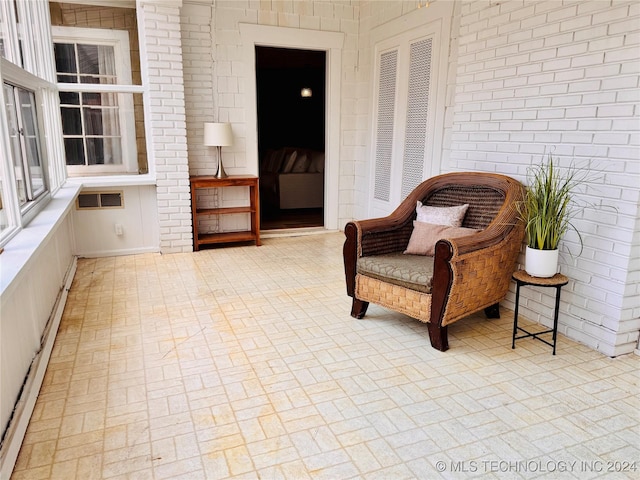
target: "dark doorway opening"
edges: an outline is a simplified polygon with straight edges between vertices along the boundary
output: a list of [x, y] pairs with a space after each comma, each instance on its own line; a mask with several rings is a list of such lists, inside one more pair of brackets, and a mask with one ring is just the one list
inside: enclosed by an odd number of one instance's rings
[[259, 168], [260, 175], [261, 229], [266, 230], [324, 226], [325, 98], [326, 55], [324, 51], [317, 51], [256, 46], [256, 72]]

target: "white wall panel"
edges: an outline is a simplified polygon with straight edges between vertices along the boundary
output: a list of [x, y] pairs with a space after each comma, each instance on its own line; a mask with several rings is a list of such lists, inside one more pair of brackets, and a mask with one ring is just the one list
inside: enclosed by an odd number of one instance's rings
[[[158, 251], [158, 231], [159, 227], [158, 212], [154, 186], [130, 186], [119, 188], [91, 188], [83, 189], [82, 193], [93, 192], [123, 191], [123, 208], [87, 209], [77, 210], [74, 205], [73, 216], [75, 254], [88, 257], [119, 255]], [[123, 235], [116, 235], [116, 225], [122, 225]]]
[[[64, 287], [73, 265], [71, 223], [68, 206], [77, 190], [69, 187], [63, 194], [66, 198], [56, 199], [7, 245], [2, 255], [2, 290], [0, 295], [0, 424], [3, 434], [12, 420], [12, 427], [3, 445], [0, 466], [0, 475], [11, 469], [36, 397], [48, 358], [48, 349], [53, 343], [57, 327], [51, 323], [58, 300], [64, 296]], [[15, 407], [22, 390], [21, 404]], [[45, 335], [51, 325], [50, 335]], [[15, 408], [15, 416], [11, 419]]]

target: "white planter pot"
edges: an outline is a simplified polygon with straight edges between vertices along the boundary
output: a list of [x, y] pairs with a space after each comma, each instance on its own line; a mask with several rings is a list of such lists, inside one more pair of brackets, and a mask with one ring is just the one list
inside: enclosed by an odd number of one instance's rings
[[546, 278], [552, 277], [558, 272], [558, 261], [559, 255], [557, 249], [553, 250], [545, 250], [533, 249], [527, 246], [526, 248], [525, 265], [525, 270], [530, 276]]

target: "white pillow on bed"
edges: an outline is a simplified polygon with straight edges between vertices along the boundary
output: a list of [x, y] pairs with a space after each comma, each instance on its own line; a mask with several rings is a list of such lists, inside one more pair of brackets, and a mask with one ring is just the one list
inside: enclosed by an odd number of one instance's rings
[[311, 153], [311, 163], [309, 167], [308, 172], [313, 173], [324, 173], [324, 165], [325, 157], [324, 152], [315, 151]]
[[306, 153], [302, 153], [304, 154], [298, 156], [291, 170], [291, 173], [305, 173], [308, 171], [311, 161], [310, 157]]
[[275, 152], [272, 162], [270, 172], [274, 173], [278, 173], [280, 170], [285, 159], [285, 150], [281, 149]]
[[295, 162], [297, 155], [297, 151], [294, 150], [288, 157], [285, 161], [282, 169], [282, 173], [290, 173], [295, 163]]

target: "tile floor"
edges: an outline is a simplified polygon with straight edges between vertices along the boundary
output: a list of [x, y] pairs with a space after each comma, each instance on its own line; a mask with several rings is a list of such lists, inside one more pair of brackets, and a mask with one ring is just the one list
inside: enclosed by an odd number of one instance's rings
[[341, 258], [342, 234], [265, 239], [263, 247], [243, 246], [164, 256], [155, 254], [80, 260], [45, 380], [12, 478], [36, 480], [41, 478], [196, 479], [244, 478], [248, 479], [559, 478], [640, 478], [639, 357], [632, 355], [611, 359], [560, 336], [556, 357], [543, 343], [526, 338], [511, 349], [512, 312], [503, 311], [502, 319], [487, 321], [479, 315], [463, 320], [450, 328], [450, 351], [442, 353], [430, 348], [426, 327], [414, 320], [372, 305], [363, 321], [349, 317], [350, 300], [345, 293]]

